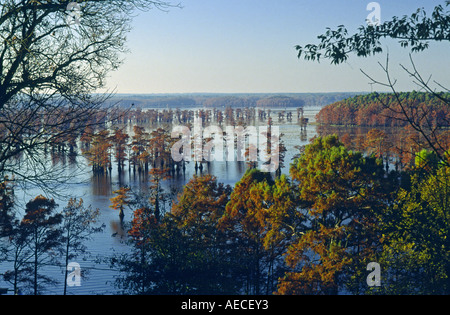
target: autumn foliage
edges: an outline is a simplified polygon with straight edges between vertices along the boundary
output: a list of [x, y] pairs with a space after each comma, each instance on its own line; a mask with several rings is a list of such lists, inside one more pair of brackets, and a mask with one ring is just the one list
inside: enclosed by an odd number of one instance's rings
[[116, 210], [119, 210], [119, 216], [122, 220], [123, 219], [124, 215], [124, 209], [127, 204], [128, 204], [129, 200], [127, 195], [130, 190], [130, 188], [126, 187], [122, 187], [117, 190], [113, 192], [116, 196], [112, 198], [111, 199], [112, 204], [110, 207]]
[[[403, 111], [398, 102], [405, 102], [408, 116], [416, 120], [422, 124], [429, 124], [435, 126], [448, 126], [450, 119], [450, 111], [447, 104], [435, 95], [428, 93], [410, 92], [400, 93], [398, 100], [394, 94], [379, 94], [375, 93], [364, 95], [355, 96], [323, 107], [317, 115], [316, 119], [320, 124], [335, 125], [381, 127], [404, 127], [410, 124], [406, 119]], [[440, 96], [448, 99], [448, 93]]]
[[[424, 198], [431, 198], [429, 185], [419, 189], [419, 183], [413, 174], [421, 174], [434, 183], [439, 179], [447, 181], [435, 186], [441, 191], [448, 189], [448, 177], [444, 177], [446, 166], [425, 152], [409, 173], [387, 172], [383, 162], [386, 143], [382, 132], [374, 130], [366, 138], [365, 145], [373, 151], [369, 154], [350, 150], [334, 135], [314, 138], [290, 165], [289, 175], [273, 176], [251, 167], [233, 188], [223, 185], [210, 175], [196, 176], [186, 185], [169, 212], [157, 219], [155, 215], [155, 207], [136, 209], [130, 234], [136, 243], [135, 269], [129, 271], [120, 283], [122, 288], [141, 293], [162, 292], [173, 294], [198, 293], [263, 294], [319, 294], [404, 292], [405, 287], [394, 281], [401, 275], [385, 274], [386, 288], [373, 290], [366, 285], [366, 267], [370, 262], [381, 261], [390, 273], [399, 269], [400, 261], [406, 264], [406, 274], [412, 277], [425, 263], [433, 264], [440, 272], [422, 271], [420, 276], [433, 275], [435, 283], [446, 283], [442, 275], [448, 271], [448, 259], [442, 250], [446, 247], [445, 236], [448, 232], [440, 215], [447, 213], [445, 193], [435, 201], [432, 207], [439, 209], [433, 222], [423, 219], [417, 203], [418, 193], [408, 194], [418, 189]], [[432, 232], [425, 247], [413, 245], [418, 236], [403, 225], [408, 221]], [[140, 274], [146, 281], [133, 288], [133, 278]], [[433, 248], [439, 254], [435, 257], [427, 256], [427, 250]], [[430, 291], [432, 286], [418, 285], [422, 293]], [[398, 182], [400, 176], [413, 176], [411, 181]], [[447, 286], [443, 285], [437, 292], [446, 292]], [[395, 250], [401, 255], [390, 256]], [[125, 259], [124, 265], [132, 263]], [[442, 245], [435, 247], [432, 242]]]

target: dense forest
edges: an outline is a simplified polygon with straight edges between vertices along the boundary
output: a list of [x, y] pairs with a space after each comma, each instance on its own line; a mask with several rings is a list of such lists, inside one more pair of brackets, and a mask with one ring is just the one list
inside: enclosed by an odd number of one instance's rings
[[[450, 99], [450, 93], [443, 93], [436, 95], [431, 93], [419, 92], [404, 92], [397, 95], [392, 93], [387, 93], [383, 94], [373, 93], [365, 95], [359, 95], [336, 102], [324, 107], [319, 113], [316, 118], [318, 123], [328, 125], [362, 126], [377, 127], [403, 127], [408, 125], [409, 123], [405, 116], [404, 109], [410, 117], [415, 117], [431, 125], [438, 126], [450, 126], [450, 110], [447, 103], [442, 99]], [[405, 103], [406, 106], [400, 107], [399, 103]]]
[[[209, 174], [194, 176], [173, 201], [170, 211], [162, 215], [155, 195], [164, 196], [156, 184], [149, 202], [142, 204], [128, 191], [117, 191], [114, 207], [129, 205], [135, 210], [129, 233], [133, 254], [114, 257], [110, 263], [122, 272], [116, 284], [124, 292], [134, 294], [335, 294], [343, 293], [362, 294], [448, 294], [450, 285], [448, 275], [450, 271], [448, 233], [450, 170], [447, 163], [439, 162], [434, 153], [426, 150], [415, 153], [414, 163], [403, 170], [386, 170], [382, 156], [370, 152], [372, 142], [369, 134], [365, 153], [351, 150], [335, 135], [314, 138], [290, 164], [289, 173], [275, 175], [261, 172], [250, 165], [244, 176], [232, 187], [221, 183], [219, 179]], [[383, 265], [382, 285], [367, 286], [367, 268], [372, 261]]]
[[107, 105], [116, 104], [122, 107], [127, 108], [132, 105], [138, 108], [170, 108], [209, 107], [213, 108], [232, 107], [240, 108], [247, 107], [278, 107], [282, 108], [287, 107], [312, 106], [324, 106], [347, 98], [361, 93], [294, 93], [272, 94], [181, 94], [177, 95], [169, 94], [155, 94], [143, 95], [121, 94], [115, 95], [104, 104]]

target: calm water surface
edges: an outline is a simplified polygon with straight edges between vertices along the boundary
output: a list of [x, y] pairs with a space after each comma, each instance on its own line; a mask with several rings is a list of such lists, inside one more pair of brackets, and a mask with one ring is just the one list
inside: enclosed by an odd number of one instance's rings
[[[68, 287], [68, 294], [116, 294], [119, 290], [113, 286], [118, 272], [110, 269], [107, 263], [98, 263], [97, 258], [101, 257], [105, 258], [117, 253], [125, 253], [130, 249], [125, 242], [127, 226], [132, 218], [132, 210], [125, 209], [125, 216], [123, 224], [119, 221], [118, 212], [109, 207], [113, 191], [124, 185], [130, 186], [134, 192], [145, 191], [148, 184], [148, 179], [128, 171], [128, 165], [119, 177], [116, 165], [113, 164], [113, 170], [111, 175], [101, 176], [93, 176], [90, 168], [82, 156], [78, 156], [76, 162], [68, 165], [69, 169], [82, 169], [79, 183], [71, 184], [65, 192], [72, 197], [83, 198], [85, 207], [89, 205], [100, 210], [99, 223], [107, 225], [104, 232], [94, 235], [92, 240], [86, 243], [90, 256], [86, 259], [82, 257], [72, 260], [80, 264], [82, 270], [86, 277], [82, 279], [80, 287]], [[273, 112], [274, 124], [280, 126], [280, 132], [284, 134], [283, 140], [287, 149], [283, 173], [288, 173], [289, 164], [294, 156], [298, 151], [294, 146], [305, 145], [317, 134], [315, 126], [310, 124], [303, 132], [296, 123], [296, 111], [292, 109], [293, 117], [293, 122], [277, 122], [276, 109]], [[242, 177], [246, 169], [245, 163], [231, 162], [212, 162], [209, 169], [203, 169], [203, 173], [209, 173], [217, 177], [218, 181], [232, 186]], [[42, 271], [59, 281], [57, 285], [48, 288], [42, 293], [47, 294], [63, 294], [64, 268], [60, 266], [48, 266]], [[173, 186], [181, 189], [192, 177], [196, 172], [192, 163], [187, 165], [186, 173], [178, 178], [171, 179], [165, 182], [166, 188]], [[42, 192], [32, 187], [16, 190], [19, 204], [24, 204]], [[304, 115], [310, 122], [314, 122], [314, 117], [321, 108], [315, 107], [306, 107]], [[8, 262], [0, 262], [0, 274], [10, 269]], [[55, 198], [61, 210], [68, 201], [63, 198]], [[0, 287], [11, 288], [10, 284], [3, 282], [0, 278]]]

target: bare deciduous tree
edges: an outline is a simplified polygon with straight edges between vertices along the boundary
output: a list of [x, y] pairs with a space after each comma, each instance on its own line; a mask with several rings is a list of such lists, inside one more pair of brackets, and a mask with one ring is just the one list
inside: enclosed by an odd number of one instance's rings
[[[404, 48], [410, 48], [412, 53], [421, 52], [429, 48], [430, 42], [439, 42], [448, 43], [450, 39], [450, 1], [446, 0], [444, 4], [436, 6], [431, 14], [427, 15], [424, 9], [420, 8], [409, 16], [395, 17], [378, 25], [370, 25], [361, 26], [355, 34], [350, 34], [343, 24], [335, 30], [328, 28], [324, 34], [318, 36], [319, 44], [297, 45], [298, 57], [306, 60], [319, 61], [326, 58], [333, 64], [339, 64], [348, 60], [350, 54], [354, 53], [359, 57], [367, 57], [383, 52], [381, 40], [388, 38], [398, 41], [399, 45]], [[449, 149], [445, 141], [441, 139], [441, 130], [450, 126], [448, 116], [442, 118], [438, 125], [429, 110], [422, 108], [416, 109], [410, 107], [408, 103], [400, 99], [396, 86], [396, 82], [389, 69], [389, 55], [385, 65], [379, 64], [386, 75], [385, 81], [378, 80], [364, 73], [370, 80], [371, 85], [378, 84], [391, 90], [397, 101], [394, 105], [382, 104], [392, 112], [392, 117], [408, 122], [411, 127], [420, 134], [442, 162], [448, 165], [448, 159], [445, 152]], [[450, 108], [450, 100], [444, 92], [450, 91], [441, 83], [431, 80], [431, 76], [426, 78], [419, 72], [410, 54], [411, 67], [400, 66], [420, 89], [429, 93], [441, 100], [444, 104]]]
[[[92, 94], [105, 86], [106, 75], [120, 66], [121, 56], [125, 51], [126, 34], [130, 31], [130, 21], [135, 10], [147, 10], [152, 8], [165, 9], [177, 6], [165, 1], [131, 0], [90, 0], [74, 2], [63, 1], [4, 0], [0, 7], [0, 109], [0, 175], [11, 174], [17, 179], [31, 182], [46, 190], [55, 188], [48, 182], [66, 182], [67, 178], [61, 176], [63, 171], [50, 167], [42, 157], [42, 153], [49, 145], [64, 145], [70, 139], [77, 136], [89, 124], [100, 124], [114, 117], [113, 106], [106, 109], [103, 105], [109, 94]], [[70, 7], [74, 7], [80, 11], [74, 13]]]

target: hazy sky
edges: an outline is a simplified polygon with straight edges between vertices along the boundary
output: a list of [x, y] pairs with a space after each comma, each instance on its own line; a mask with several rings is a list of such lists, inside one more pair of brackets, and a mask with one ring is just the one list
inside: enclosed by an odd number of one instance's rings
[[[386, 53], [389, 49], [393, 75], [398, 79], [398, 90], [410, 90], [416, 87], [400, 69], [399, 64], [409, 65], [408, 50], [399, 48], [395, 42], [385, 40], [385, 53], [369, 58], [359, 58], [353, 55], [347, 63], [337, 66], [331, 65], [328, 60], [323, 60], [320, 64], [297, 59], [296, 44], [318, 43], [317, 35], [323, 34], [327, 27], [335, 28], [343, 23], [351, 33], [364, 23], [368, 15], [367, 6], [371, 1], [363, 0], [181, 0], [182, 9], [175, 8], [165, 12], [154, 10], [139, 13], [133, 22], [133, 29], [128, 37], [128, 47], [131, 52], [124, 56], [124, 63], [118, 71], [112, 73], [108, 81], [108, 88], [113, 89], [118, 93], [256, 93], [370, 91], [369, 80], [361, 73], [361, 69], [379, 79], [385, 79], [377, 63], [386, 61]], [[449, 87], [449, 43], [432, 44], [428, 51], [413, 56], [426, 78], [432, 73], [432, 78]], [[445, 3], [437, 0], [387, 0], [378, 2], [381, 8], [381, 21], [388, 20], [393, 16], [408, 15], [423, 6], [430, 14], [435, 5]]]

